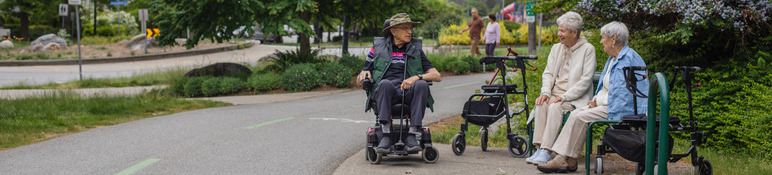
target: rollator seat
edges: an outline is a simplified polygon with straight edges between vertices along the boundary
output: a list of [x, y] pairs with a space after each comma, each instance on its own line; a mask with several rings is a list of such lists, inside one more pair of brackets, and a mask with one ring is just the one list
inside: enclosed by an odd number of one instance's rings
[[[503, 92], [503, 90], [505, 86], [501, 84], [493, 84], [491, 85], [484, 85], [482, 86], [482, 90], [487, 93], [499, 92], [499, 93]], [[506, 93], [515, 93], [516, 91], [517, 85], [515, 84], [507, 84], [506, 87], [508, 92]]]
[[[622, 117], [620, 121], [620, 123], [626, 123], [634, 125], [645, 125], [647, 121], [647, 116], [643, 114], [638, 114], [640, 115], [627, 115]], [[673, 116], [671, 116], [669, 120], [669, 124], [671, 125], [675, 125], [675, 126], [679, 125], [681, 121], [679, 117]], [[660, 119], [661, 118], [657, 117], [656, 118], [657, 123], [659, 123]]]

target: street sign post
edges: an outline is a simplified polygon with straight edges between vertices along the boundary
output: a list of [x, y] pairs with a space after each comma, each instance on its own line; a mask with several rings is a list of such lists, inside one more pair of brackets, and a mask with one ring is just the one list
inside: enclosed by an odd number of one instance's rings
[[535, 22], [535, 15], [532, 10], [533, 6], [534, 6], [535, 2], [526, 2], [526, 8], [525, 6], [526, 14], [526, 22], [532, 23], [530, 22]]
[[148, 13], [147, 9], [139, 9], [138, 12], [138, 17], [140, 22], [141, 20], [141, 32], [147, 31], [146, 30], [146, 22], [148, 19]]
[[83, 76], [82, 71], [82, 62], [81, 43], [81, 37], [79, 15], [79, 11], [78, 9], [81, 4], [81, 0], [69, 0], [68, 3], [75, 6], [75, 10], [74, 12], [76, 15], [76, 24], [78, 48], [78, 53], [79, 73], [79, 80], [82, 80]]
[[[115, 6], [117, 6], [117, 9], [120, 13], [120, 6], [122, 5], [126, 5], [126, 1], [112, 1], [111, 0], [110, 5]], [[122, 17], [120, 14], [119, 17], [120, 19], [118, 21], [119, 25], [121, 25]], [[118, 29], [118, 34], [121, 35], [121, 30], [119, 26]]]
[[67, 16], [68, 12], [68, 7], [70, 7], [66, 4], [59, 4], [59, 16], [63, 17], [62, 18], [62, 29], [64, 29], [65, 20], [65, 16]]

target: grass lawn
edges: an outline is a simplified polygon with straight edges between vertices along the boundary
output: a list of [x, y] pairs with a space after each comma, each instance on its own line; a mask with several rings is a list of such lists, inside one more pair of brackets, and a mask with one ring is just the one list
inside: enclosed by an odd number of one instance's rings
[[57, 93], [12, 100], [0, 99], [0, 104], [3, 108], [0, 112], [0, 150], [8, 149], [49, 139], [60, 136], [79, 132], [98, 127], [111, 125], [157, 116], [198, 109], [229, 105], [225, 103], [200, 100], [187, 100], [163, 95], [159, 92], [149, 92], [141, 95], [116, 97], [98, 96], [83, 98], [71, 92], [64, 91]]
[[188, 71], [180, 68], [143, 74], [137, 74], [129, 77], [109, 78], [87, 78], [83, 80], [79, 80], [62, 83], [51, 83], [40, 85], [29, 85], [25, 83], [21, 83], [16, 85], [8, 86], [0, 88], [1, 89], [65, 89], [88, 88], [118, 87], [140, 86], [163, 85], [170, 85], [175, 80], [180, 78]]

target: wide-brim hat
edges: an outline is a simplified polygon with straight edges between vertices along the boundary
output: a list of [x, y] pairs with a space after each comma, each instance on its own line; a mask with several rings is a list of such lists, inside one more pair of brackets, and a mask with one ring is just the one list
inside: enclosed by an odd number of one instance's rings
[[390, 32], [390, 30], [389, 29], [395, 26], [405, 23], [409, 23], [413, 25], [413, 27], [419, 24], [420, 24], [420, 22], [412, 21], [409, 16], [405, 13], [398, 13], [390, 18], [390, 24], [386, 27], [384, 28], [382, 32], [384, 35]]

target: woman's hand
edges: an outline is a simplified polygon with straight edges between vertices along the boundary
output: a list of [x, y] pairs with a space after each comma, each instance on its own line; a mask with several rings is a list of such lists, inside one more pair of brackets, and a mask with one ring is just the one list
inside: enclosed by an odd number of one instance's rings
[[549, 100], [549, 96], [545, 95], [542, 95], [538, 97], [535, 102], [536, 105], [542, 105], [543, 103], [548, 101]]
[[563, 99], [561, 97], [557, 96], [552, 100], [551, 104], [552, 103], [558, 103], [558, 101], [561, 106], [563, 102]]
[[587, 107], [592, 108], [597, 107], [596, 99], [594, 97], [592, 100], [588, 102], [589, 106]]

